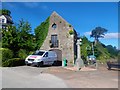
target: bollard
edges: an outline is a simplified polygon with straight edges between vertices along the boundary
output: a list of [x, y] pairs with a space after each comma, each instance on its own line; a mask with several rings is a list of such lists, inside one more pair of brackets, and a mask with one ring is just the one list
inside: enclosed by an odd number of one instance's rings
[[65, 67], [67, 66], [67, 61], [65, 57], [62, 62], [62, 66]]

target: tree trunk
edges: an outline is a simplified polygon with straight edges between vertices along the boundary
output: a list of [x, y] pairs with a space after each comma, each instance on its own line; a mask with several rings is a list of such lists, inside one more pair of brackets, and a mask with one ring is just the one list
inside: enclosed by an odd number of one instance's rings
[[95, 39], [95, 47], [98, 42], [99, 41], [97, 37]]

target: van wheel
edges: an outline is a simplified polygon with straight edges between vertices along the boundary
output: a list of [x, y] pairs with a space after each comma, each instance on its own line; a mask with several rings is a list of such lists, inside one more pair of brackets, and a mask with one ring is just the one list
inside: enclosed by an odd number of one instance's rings
[[41, 67], [43, 66], [43, 62], [40, 62], [38, 66]]
[[30, 66], [30, 64], [25, 64], [26, 66]]
[[57, 61], [54, 61], [52, 65], [55, 66], [57, 65]]

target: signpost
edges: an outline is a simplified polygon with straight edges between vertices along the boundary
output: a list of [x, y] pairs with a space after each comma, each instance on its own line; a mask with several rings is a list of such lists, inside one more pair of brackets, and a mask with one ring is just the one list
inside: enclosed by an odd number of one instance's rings
[[92, 55], [87, 55], [88, 66], [89, 65], [90, 65], [94, 64], [97, 70], [98, 66], [95, 55], [94, 51], [94, 47], [92, 42], [92, 46], [89, 46], [89, 44], [86, 48], [87, 52], [92, 50]]

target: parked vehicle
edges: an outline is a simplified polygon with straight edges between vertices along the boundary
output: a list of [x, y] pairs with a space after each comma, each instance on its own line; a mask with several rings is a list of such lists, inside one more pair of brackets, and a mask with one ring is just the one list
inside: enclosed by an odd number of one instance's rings
[[89, 55], [91, 56], [88, 56], [88, 60], [95, 61], [96, 59], [97, 58], [93, 55]]
[[28, 65], [36, 65], [42, 67], [40, 66], [47, 65], [53, 65], [57, 60], [57, 56], [56, 52], [52, 51], [51, 51], [37, 50], [36, 52], [31, 55], [28, 56], [25, 60], [25, 64]]
[[120, 62], [118, 61], [114, 62], [116, 61], [109, 61], [107, 62], [108, 70], [111, 70], [111, 68], [116, 68], [120, 69]]
[[94, 55], [90, 55], [89, 57], [88, 55], [88, 63], [91, 64], [95, 64], [96, 62], [96, 57]]

